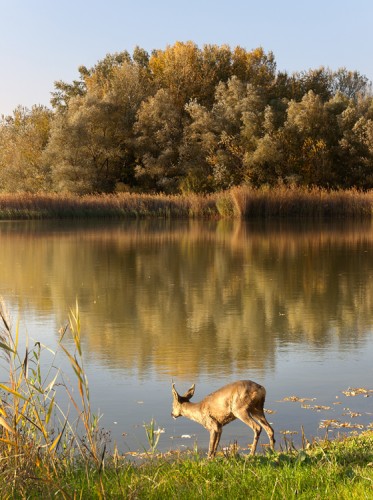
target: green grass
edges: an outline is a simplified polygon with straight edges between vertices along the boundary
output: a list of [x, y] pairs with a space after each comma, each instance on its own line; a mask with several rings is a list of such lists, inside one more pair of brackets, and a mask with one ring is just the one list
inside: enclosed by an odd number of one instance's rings
[[172, 217], [185, 218], [234, 218], [271, 217], [308, 217], [315, 218], [338, 217], [371, 217], [373, 213], [373, 191], [361, 192], [353, 189], [349, 190], [331, 191], [315, 188], [311, 189], [277, 186], [279, 187], [254, 189], [243, 185], [224, 192], [204, 196], [195, 194], [178, 195], [122, 193], [110, 195], [97, 195], [81, 196], [49, 194], [0, 194], [0, 219], [6, 220], [15, 219], [76, 218], [102, 217], [107, 218], [129, 218], [152, 217], [168, 218]]
[[99, 473], [94, 466], [90, 467], [86, 464], [70, 463], [66, 466], [59, 464], [58, 477], [52, 481], [44, 480], [40, 475], [38, 480], [30, 477], [18, 495], [8, 483], [0, 487], [1, 498], [59, 498], [109, 498], [164, 499], [168, 498], [189, 499], [319, 499], [373, 499], [373, 434], [364, 434], [335, 442], [321, 442], [313, 445], [307, 450], [251, 457], [245, 456], [218, 457], [210, 461], [196, 453], [192, 456], [173, 455], [145, 459], [143, 464], [131, 463], [126, 459], [111, 456], [106, 459], [107, 463]]
[[[0, 356], [9, 369], [8, 380], [0, 384], [0, 499], [106, 498], [111, 499], [251, 499], [369, 499], [373, 499], [373, 432], [366, 432], [339, 440], [308, 443], [304, 438], [302, 449], [297, 450], [288, 441], [286, 451], [253, 456], [241, 455], [235, 446], [210, 461], [196, 450], [185, 453], [173, 452], [158, 454], [156, 450], [159, 437], [153, 419], [145, 427], [150, 451], [141, 455], [129, 454], [121, 455], [117, 449], [107, 451], [107, 434], [99, 428], [99, 418], [92, 412], [89, 395], [89, 386], [84, 367], [80, 337], [80, 322], [78, 306], [70, 313], [68, 325], [62, 330], [59, 344], [60, 354], [65, 355], [76, 378], [66, 385], [64, 375], [56, 366], [57, 355], [38, 342], [21, 350], [19, 346], [20, 335], [18, 325], [14, 329], [4, 304], [0, 300]], [[72, 412], [59, 407], [57, 392], [61, 390], [67, 392]], [[74, 350], [70, 353], [65, 344], [67, 335]], [[44, 354], [51, 356], [50, 365], [45, 363]]]

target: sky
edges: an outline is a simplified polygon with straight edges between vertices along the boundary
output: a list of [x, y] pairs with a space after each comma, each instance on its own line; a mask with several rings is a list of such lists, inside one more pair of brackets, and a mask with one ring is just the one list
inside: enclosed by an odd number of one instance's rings
[[150, 52], [154, 49], [162, 49], [179, 41], [191, 40], [201, 47], [205, 44], [229, 44], [232, 48], [238, 45], [250, 50], [260, 46], [274, 54], [278, 70], [292, 72], [325, 66], [334, 70], [342, 67], [358, 71], [373, 81], [373, 2], [368, 0], [205, 0], [64, 0], [0, 0], [0, 116], [11, 114], [17, 105], [30, 107], [35, 104], [50, 105], [50, 94], [54, 88], [54, 82], [60, 80], [70, 82], [78, 77], [78, 66], [91, 67], [107, 54], [127, 50], [131, 53], [137, 44]]

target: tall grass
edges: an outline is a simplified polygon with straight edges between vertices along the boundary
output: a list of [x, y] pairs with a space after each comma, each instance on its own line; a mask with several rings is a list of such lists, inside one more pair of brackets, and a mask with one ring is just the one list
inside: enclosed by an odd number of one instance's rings
[[106, 194], [81, 196], [48, 194], [38, 195], [23, 193], [25, 194], [0, 194], [0, 219], [33, 219], [56, 218], [121, 217], [160, 217], [164, 218], [175, 217], [209, 217], [217, 215], [214, 197], [191, 195], [187, 197], [183, 196], [154, 195], [122, 193], [113, 195]]
[[242, 218], [257, 217], [305, 217], [316, 218], [339, 217], [371, 217], [373, 213], [373, 191], [363, 192], [354, 189], [333, 191], [318, 188], [308, 189], [280, 186], [273, 189], [266, 188], [260, 189], [252, 189], [244, 187], [233, 188], [229, 193], [232, 203], [231, 213]]
[[[0, 437], [1, 479], [8, 492], [26, 497], [31, 483], [33, 491], [43, 491], [46, 485], [57, 494], [65, 498], [69, 496], [60, 480], [62, 467], [67, 468], [77, 461], [85, 465], [86, 470], [93, 467], [97, 472], [97, 479], [100, 484], [106, 444], [101, 439], [97, 416], [93, 414], [90, 404], [88, 380], [85, 374], [81, 345], [79, 312], [78, 307], [70, 313], [69, 323], [63, 331], [59, 343], [59, 347], [68, 359], [75, 374], [79, 397], [75, 396], [71, 387], [65, 384], [63, 375], [55, 365], [56, 353], [37, 342], [31, 348], [26, 341], [25, 353], [21, 355], [19, 343], [19, 326], [13, 330], [10, 318], [2, 299], [0, 305], [0, 351], [8, 371], [8, 379], [6, 383], [0, 383], [1, 396], [0, 405]], [[58, 393], [62, 390], [66, 392], [71, 407], [68, 411], [61, 408], [58, 403]], [[45, 374], [42, 369], [42, 354], [48, 353], [53, 357]], [[71, 336], [75, 353], [70, 353], [63, 343], [67, 331]], [[70, 411], [74, 414], [74, 418], [69, 418]]]
[[186, 195], [177, 195], [124, 193], [80, 196], [49, 194], [0, 194], [0, 219], [37, 219], [52, 218], [125, 217], [200, 218], [300, 217], [322, 218], [335, 216], [340, 217], [371, 217], [373, 212], [373, 191], [363, 192], [354, 189], [334, 191], [316, 188], [311, 189], [281, 186], [270, 188], [266, 187], [257, 189], [246, 186], [240, 186], [227, 191], [209, 195], [190, 194]]

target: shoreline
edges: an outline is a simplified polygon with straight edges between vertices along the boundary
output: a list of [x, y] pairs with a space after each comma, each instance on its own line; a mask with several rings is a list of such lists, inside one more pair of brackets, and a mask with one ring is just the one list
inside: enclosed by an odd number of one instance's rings
[[354, 218], [373, 218], [373, 190], [364, 192], [353, 189], [332, 191], [317, 188], [309, 189], [296, 187], [254, 188], [242, 186], [210, 195], [184, 194], [177, 195], [124, 193], [77, 196], [62, 194], [32, 194], [28, 193], [0, 194], [0, 220], [82, 219], [97, 218], [158, 218], [211, 219], [294, 218], [324, 219], [349, 217]]
[[[285, 450], [250, 456], [238, 454], [236, 442], [210, 461], [195, 447], [189, 456], [179, 452], [157, 455], [158, 436], [153, 419], [145, 428], [148, 444], [148, 459], [137, 465], [120, 453], [114, 442], [113, 451], [108, 450], [109, 436], [99, 425], [99, 418], [91, 406], [87, 374], [83, 357], [80, 315], [78, 303], [70, 312], [68, 325], [60, 331], [59, 348], [72, 368], [76, 379], [66, 378], [54, 364], [56, 349], [50, 367], [45, 364], [41, 343], [37, 342], [24, 353], [19, 344], [18, 325], [13, 333], [11, 320], [4, 303], [0, 299], [0, 354], [9, 370], [9, 380], [0, 384], [0, 435], [1, 471], [0, 498], [7, 498], [139, 498], [149, 499], [178, 498], [182, 499], [311, 498], [367, 498], [373, 484], [373, 434], [371, 430], [341, 438], [308, 441], [303, 435], [301, 449], [296, 449], [290, 437], [285, 439]], [[78, 412], [70, 417], [70, 413], [58, 405], [56, 393], [64, 390], [71, 406]]]
[[228, 498], [257, 499], [287, 498], [350, 499], [371, 498], [373, 478], [373, 432], [333, 440], [322, 440], [308, 444], [301, 449], [290, 448], [284, 452], [276, 452], [252, 456], [239, 454], [233, 447], [225, 453], [220, 453], [215, 459], [209, 460], [198, 451], [186, 453], [171, 452], [163, 454], [150, 452], [138, 463], [114, 452], [100, 464], [90, 461], [64, 463], [58, 460], [52, 465], [45, 461], [24, 471], [9, 470], [14, 473], [0, 487], [0, 495], [5, 498], [84, 498], [111, 499], [124, 498], [149, 499], [177, 498], [184, 499], [223, 499]]

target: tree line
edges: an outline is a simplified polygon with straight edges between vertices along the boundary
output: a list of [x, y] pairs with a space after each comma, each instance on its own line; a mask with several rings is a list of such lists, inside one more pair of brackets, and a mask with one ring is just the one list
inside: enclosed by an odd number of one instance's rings
[[259, 48], [249, 51], [239, 47], [207, 45], [200, 48], [193, 42], [178, 42], [161, 50], [155, 50], [150, 54], [137, 46], [131, 55], [128, 51], [108, 55], [91, 68], [80, 66], [78, 79], [70, 83], [61, 81], [55, 82], [50, 108], [34, 105], [30, 110], [19, 106], [11, 116], [3, 116], [0, 122], [0, 190], [4, 192], [37, 192], [50, 191], [80, 194], [123, 191], [176, 193], [181, 192], [210, 193], [243, 184], [254, 186], [285, 184], [322, 187], [334, 189], [355, 187], [359, 189], [373, 188], [373, 103], [371, 82], [358, 72], [341, 68], [335, 71], [323, 67], [290, 74], [277, 71], [274, 54]]

